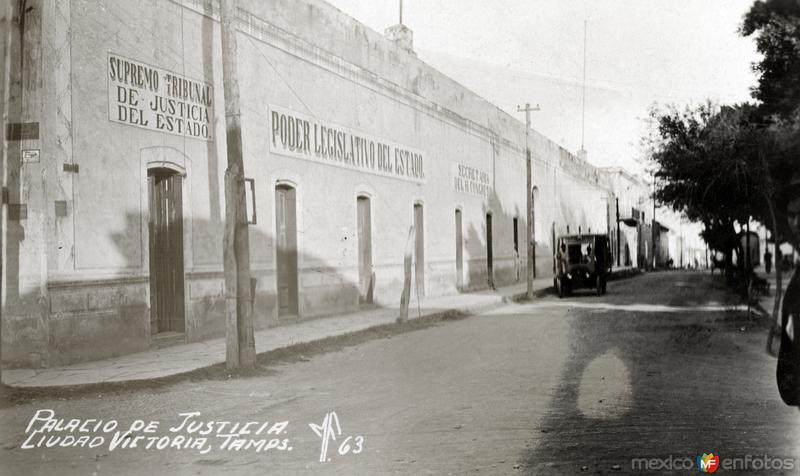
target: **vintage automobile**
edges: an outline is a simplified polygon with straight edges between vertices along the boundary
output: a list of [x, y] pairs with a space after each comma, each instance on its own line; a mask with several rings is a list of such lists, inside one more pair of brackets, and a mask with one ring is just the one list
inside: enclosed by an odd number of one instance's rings
[[612, 264], [610, 245], [608, 236], [604, 234], [584, 234], [582, 235], [565, 235], [557, 238], [554, 259], [554, 285], [560, 297], [568, 296], [573, 290], [581, 288], [588, 288], [596, 290], [597, 295], [605, 294], [607, 277], [610, 273]]

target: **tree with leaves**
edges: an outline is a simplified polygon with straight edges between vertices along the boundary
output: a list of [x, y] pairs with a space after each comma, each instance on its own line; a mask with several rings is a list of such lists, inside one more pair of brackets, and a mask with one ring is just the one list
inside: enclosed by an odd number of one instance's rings
[[739, 244], [735, 224], [746, 224], [751, 217], [762, 215], [758, 202], [763, 204], [764, 179], [752, 141], [750, 116], [753, 109], [747, 105], [718, 107], [709, 102], [697, 108], [680, 111], [673, 107], [662, 113], [652, 112], [658, 125], [659, 137], [652, 151], [652, 158], [656, 167], [654, 175], [659, 186], [654, 194], [657, 200], [684, 214], [690, 219], [705, 224], [702, 236], [710, 248], [723, 252], [728, 276], [732, 276], [732, 256]]
[[752, 67], [758, 76], [758, 83], [752, 90], [754, 99], [760, 102], [760, 113], [765, 117], [771, 117], [773, 121], [780, 120], [796, 121], [800, 102], [800, 3], [796, 0], [769, 0], [755, 2], [745, 17], [740, 30], [741, 35], [754, 37], [757, 49], [763, 58]]
[[705, 224], [704, 238], [711, 247], [725, 252], [728, 259], [735, 244], [734, 223], [746, 223], [751, 217], [766, 225], [779, 242], [787, 235], [781, 202], [781, 195], [794, 171], [800, 168], [800, 34], [800, 0], [768, 0], [755, 2], [744, 18], [740, 31], [743, 36], [753, 36], [762, 59], [752, 67], [758, 75], [758, 83], [753, 88], [755, 103], [717, 107], [709, 103], [696, 108], [679, 111], [674, 108], [652, 114], [657, 121], [659, 133], [652, 155], [656, 168], [655, 176], [662, 185], [655, 195], [658, 200]]
[[762, 156], [763, 168], [768, 171], [769, 184], [773, 198], [772, 206], [773, 236], [775, 243], [776, 276], [776, 295], [773, 317], [776, 324], [770, 333], [769, 348], [775, 331], [779, 327], [778, 312], [781, 300], [782, 282], [779, 244], [789, 236], [786, 219], [784, 215], [786, 196], [784, 192], [790, 187], [789, 180], [800, 167], [800, 52], [800, 3], [796, 0], [768, 0], [755, 2], [745, 17], [740, 31], [742, 35], [754, 37], [758, 51], [762, 54], [761, 60], [752, 67], [758, 75], [758, 83], [753, 89], [753, 97], [759, 101], [758, 116], [765, 131], [760, 140], [762, 147], [759, 152]]

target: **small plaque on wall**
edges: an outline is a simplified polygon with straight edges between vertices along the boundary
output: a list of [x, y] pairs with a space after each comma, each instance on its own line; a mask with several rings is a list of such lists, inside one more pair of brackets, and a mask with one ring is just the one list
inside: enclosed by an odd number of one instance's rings
[[40, 160], [40, 149], [26, 149], [22, 151], [22, 163], [38, 163]]

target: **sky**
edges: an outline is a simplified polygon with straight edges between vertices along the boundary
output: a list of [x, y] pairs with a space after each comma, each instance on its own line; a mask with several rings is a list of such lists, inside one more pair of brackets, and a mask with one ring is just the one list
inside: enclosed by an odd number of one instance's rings
[[[646, 156], [640, 143], [653, 124], [647, 120], [651, 105], [696, 105], [709, 99], [726, 105], [750, 100], [750, 88], [757, 82], [750, 66], [759, 59], [753, 38], [742, 38], [737, 31], [753, 0], [458, 0], [404, 0], [403, 23], [414, 32], [414, 46], [419, 58], [522, 121], [525, 115], [515, 110], [520, 103], [540, 104], [541, 110], [532, 114], [533, 128], [573, 153], [581, 148], [584, 51], [584, 23], [586, 27], [586, 95], [584, 145], [591, 163], [601, 166], [619, 166], [641, 173], [646, 169]], [[378, 32], [398, 22], [400, 0], [328, 0], [331, 4]]]

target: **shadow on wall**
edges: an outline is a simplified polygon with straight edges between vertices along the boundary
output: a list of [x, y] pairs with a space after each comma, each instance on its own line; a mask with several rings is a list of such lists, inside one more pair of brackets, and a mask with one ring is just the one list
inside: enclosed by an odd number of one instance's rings
[[[253, 298], [254, 324], [256, 329], [276, 326], [314, 317], [359, 310], [359, 278], [357, 274], [349, 275], [338, 270], [337, 265], [307, 252], [297, 250], [296, 246], [281, 247], [281, 257], [276, 250], [276, 239], [255, 227], [249, 227], [251, 290]], [[185, 318], [186, 339], [192, 341], [225, 335], [224, 294], [225, 284], [222, 263], [222, 237], [224, 233], [224, 221], [194, 219], [185, 223], [192, 231], [184, 230], [184, 235], [192, 240], [184, 246]], [[152, 306], [156, 304], [151, 294], [150, 299], [149, 325], [150, 335], [165, 330], [159, 327], [158, 317], [152, 311]], [[156, 282], [157, 264], [151, 256], [149, 279], [144, 283], [150, 294], [151, 280]], [[129, 229], [140, 226], [140, 216], [130, 213], [127, 218]], [[158, 241], [150, 230], [149, 254], [153, 253]], [[303, 266], [303, 262], [315, 265]], [[282, 265], [279, 270], [276, 261]]]
[[[47, 284], [47, 295], [42, 295], [38, 287], [16, 298], [9, 297], [3, 309], [2, 360], [4, 366], [37, 368], [100, 359], [142, 351], [158, 344], [156, 336], [173, 335], [178, 341], [197, 341], [225, 335], [224, 276], [222, 268], [222, 247], [223, 221], [184, 220], [184, 226], [191, 226], [191, 233], [184, 229], [184, 238], [176, 243], [183, 246], [183, 280], [179, 280], [181, 260], [171, 261], [169, 253], [165, 259], [141, 269], [138, 263], [128, 263], [131, 273], [112, 278], [88, 281], [62, 281]], [[358, 277], [337, 272], [335, 265], [320, 265], [321, 259], [307, 254], [297, 261], [317, 264], [281, 275], [282, 309], [278, 301], [279, 279], [275, 269], [274, 238], [251, 227], [250, 238], [252, 287], [254, 299], [254, 325], [257, 330], [326, 315], [359, 311]], [[124, 247], [130, 246], [130, 236], [141, 234], [143, 217], [137, 213], [127, 213], [124, 229], [110, 234], [122, 256], [130, 255]], [[151, 277], [160, 272], [162, 277], [155, 287], [161, 289], [159, 301], [151, 291]], [[19, 275], [9, 273], [9, 286], [19, 281]], [[167, 309], [159, 317], [153, 306]], [[161, 237], [161, 241], [170, 242], [169, 237]], [[168, 269], [176, 267], [178, 271], [170, 273]], [[145, 237], [149, 226], [144, 222]]]
[[[526, 281], [526, 269], [527, 241], [525, 213], [516, 207], [513, 211], [504, 209], [496, 193], [493, 189], [486, 202], [482, 203], [481, 226], [476, 228], [476, 222], [471, 222], [464, 237], [464, 285], [461, 291], [468, 291], [508, 285]], [[491, 241], [491, 250], [487, 247]]]

